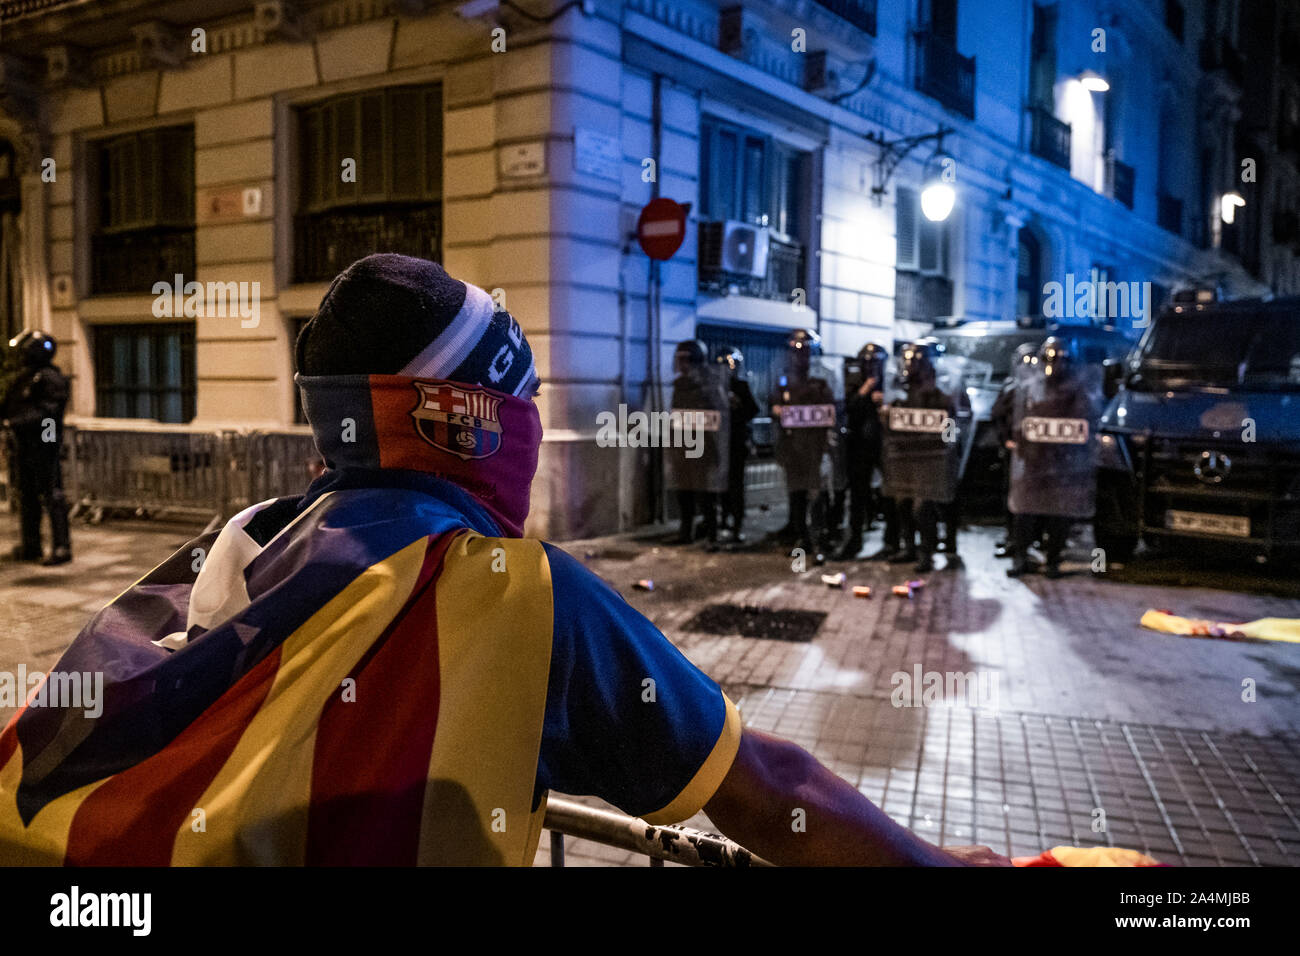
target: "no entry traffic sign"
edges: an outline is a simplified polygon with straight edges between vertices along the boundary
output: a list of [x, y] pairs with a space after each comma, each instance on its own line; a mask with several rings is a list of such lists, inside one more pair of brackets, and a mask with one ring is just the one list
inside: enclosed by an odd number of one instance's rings
[[660, 197], [649, 202], [641, 211], [637, 225], [637, 238], [642, 249], [652, 259], [667, 260], [679, 249], [685, 238], [686, 220], [691, 204], [680, 204], [671, 199]]

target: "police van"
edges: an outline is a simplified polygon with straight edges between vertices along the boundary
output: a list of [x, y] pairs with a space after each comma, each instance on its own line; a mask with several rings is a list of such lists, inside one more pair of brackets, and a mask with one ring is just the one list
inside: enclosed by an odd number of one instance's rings
[[1100, 453], [1095, 538], [1110, 560], [1126, 561], [1141, 540], [1151, 545], [1191, 541], [1250, 554], [1260, 561], [1300, 553], [1300, 298], [1221, 302], [1209, 291], [1177, 294], [1170, 305], [1156, 317], [1127, 361], [1108, 367], [1107, 392], [1112, 397], [1099, 425]]

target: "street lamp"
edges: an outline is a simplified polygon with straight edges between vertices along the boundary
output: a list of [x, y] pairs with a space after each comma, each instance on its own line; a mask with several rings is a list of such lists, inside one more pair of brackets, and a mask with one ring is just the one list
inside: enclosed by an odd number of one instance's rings
[[955, 161], [942, 147], [941, 137], [935, 152], [927, 163], [921, 196], [922, 213], [932, 222], [942, 222], [948, 218], [954, 206], [956, 197], [955, 191], [950, 182], [952, 177], [948, 170], [955, 168]]
[[1220, 209], [1222, 221], [1226, 224], [1233, 224], [1235, 220], [1235, 211], [1237, 207], [1242, 207], [1246, 204], [1244, 198], [1238, 193], [1234, 191], [1226, 192], [1221, 198], [1220, 203]]
[[1109, 91], [1110, 87], [1109, 83], [1103, 75], [1092, 70], [1085, 70], [1080, 76], [1079, 81], [1085, 90], [1090, 92], [1101, 93]]
[[951, 174], [955, 161], [942, 147], [944, 137], [954, 132], [952, 128], [940, 126], [935, 132], [889, 141], [877, 132], [864, 135], [868, 141], [880, 147], [881, 152], [874, 164], [874, 181], [871, 192], [873, 203], [881, 206], [888, 183], [899, 164], [913, 149], [925, 142], [936, 141], [936, 151], [926, 163], [921, 199], [923, 213], [932, 221], [944, 221], [951, 212], [956, 198], [951, 182], [953, 178]]

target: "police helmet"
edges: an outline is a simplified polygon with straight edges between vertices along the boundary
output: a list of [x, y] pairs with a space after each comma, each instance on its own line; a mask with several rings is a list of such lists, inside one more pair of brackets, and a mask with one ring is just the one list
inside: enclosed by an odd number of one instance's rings
[[737, 347], [723, 347], [717, 353], [715, 361], [719, 366], [726, 367], [731, 377], [736, 378], [745, 378], [745, 370], [743, 354]]
[[931, 345], [923, 341], [909, 343], [903, 346], [900, 358], [899, 383], [904, 389], [933, 382], [935, 377], [934, 351]]
[[787, 348], [794, 352], [806, 351], [807, 355], [821, 355], [821, 340], [817, 333], [808, 329], [797, 329], [791, 333], [786, 342]]
[[1038, 362], [1044, 374], [1050, 381], [1058, 380], [1069, 374], [1073, 360], [1072, 350], [1067, 340], [1056, 336], [1049, 336], [1042, 344], [1038, 353]]
[[26, 329], [10, 340], [9, 347], [17, 352], [22, 363], [29, 367], [42, 367], [51, 363], [57, 348], [55, 340], [42, 331], [34, 329]]
[[676, 347], [674, 355], [674, 362], [680, 360], [690, 366], [702, 366], [707, 362], [708, 354], [704, 343], [695, 339], [681, 341]]

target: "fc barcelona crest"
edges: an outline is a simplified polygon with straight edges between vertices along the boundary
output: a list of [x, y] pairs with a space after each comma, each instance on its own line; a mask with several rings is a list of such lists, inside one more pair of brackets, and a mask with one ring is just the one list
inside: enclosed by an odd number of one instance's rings
[[491, 395], [481, 388], [463, 387], [442, 383], [416, 382], [414, 384], [420, 399], [411, 413], [420, 436], [435, 447], [466, 460], [487, 458], [500, 449], [503, 431], [497, 414], [501, 399]]

